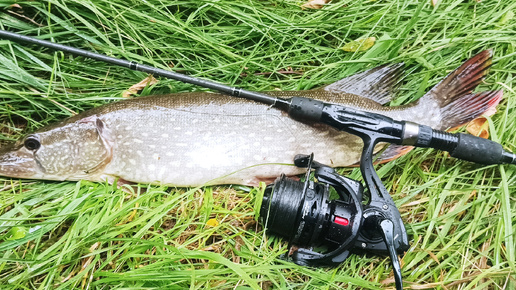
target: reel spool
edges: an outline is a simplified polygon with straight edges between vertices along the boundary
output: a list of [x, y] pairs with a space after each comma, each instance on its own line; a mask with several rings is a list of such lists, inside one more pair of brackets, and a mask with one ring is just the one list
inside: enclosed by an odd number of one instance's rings
[[[331, 168], [313, 162], [313, 156], [296, 156], [296, 165], [308, 165], [306, 182], [293, 180], [283, 175], [265, 189], [260, 215], [268, 228], [268, 232], [289, 239], [289, 243], [300, 247], [294, 253], [291, 258], [296, 264], [308, 266], [337, 266], [349, 256], [351, 247], [354, 243], [357, 237], [361, 222], [362, 208], [360, 201], [363, 189], [362, 185], [358, 182], [339, 175]], [[309, 180], [310, 169], [315, 164], [315, 178], [325, 180], [329, 183], [319, 183]], [[335, 189], [339, 195], [339, 199], [330, 200], [330, 184], [334, 184]], [[324, 254], [312, 250], [315, 246], [329, 249]]]

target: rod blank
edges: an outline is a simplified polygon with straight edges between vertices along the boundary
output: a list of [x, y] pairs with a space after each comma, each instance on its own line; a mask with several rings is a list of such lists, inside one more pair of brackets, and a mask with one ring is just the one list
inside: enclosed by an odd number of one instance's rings
[[259, 102], [280, 108], [280, 109], [287, 110], [289, 103], [287, 100], [274, 97], [261, 93], [246, 90], [239, 88], [229, 86], [218, 83], [173, 72], [134, 62], [116, 58], [76, 48], [39, 39], [22, 35], [4, 30], [0, 30], [0, 37], [17, 42], [23, 42], [38, 45], [56, 50], [66, 52], [74, 55], [81, 56], [127, 68], [148, 73], [156, 76], [160, 76], [179, 81], [192, 84], [211, 89], [236, 97], [243, 98]]

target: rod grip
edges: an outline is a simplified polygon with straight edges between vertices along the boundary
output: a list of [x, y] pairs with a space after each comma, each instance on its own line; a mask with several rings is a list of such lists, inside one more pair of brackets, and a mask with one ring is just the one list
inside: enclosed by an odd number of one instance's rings
[[300, 97], [292, 97], [290, 100], [290, 106], [288, 112], [289, 116], [296, 120], [311, 121], [320, 122], [322, 116], [323, 110], [325, 103], [321, 102], [321, 101], [308, 98]]
[[450, 151], [450, 155], [453, 157], [486, 165], [495, 164], [500, 164], [505, 163], [505, 157], [502, 145], [493, 141], [468, 134], [460, 133], [458, 134], [458, 143], [454, 150]]
[[452, 157], [468, 161], [487, 165], [508, 163], [516, 165], [516, 154], [504, 150], [501, 144], [493, 141], [468, 134], [460, 133], [456, 134], [435, 130], [428, 126], [419, 125], [419, 130], [417, 140], [413, 145], [417, 147], [428, 147], [449, 152]]

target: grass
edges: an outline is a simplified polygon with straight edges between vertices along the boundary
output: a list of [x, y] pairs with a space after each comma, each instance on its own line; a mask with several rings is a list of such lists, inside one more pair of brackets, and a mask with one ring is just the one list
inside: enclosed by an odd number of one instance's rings
[[[320, 10], [301, 10], [299, 0], [271, 1], [161, 1], [157, 0], [137, 1], [12, 1], [0, 0], [0, 26], [5, 29], [148, 64], [253, 90], [304, 90], [330, 83], [352, 73], [384, 63], [406, 62], [407, 72], [400, 95], [391, 105], [397, 105], [415, 100], [466, 59], [482, 49], [493, 48], [495, 53], [493, 68], [480, 90], [504, 89], [504, 99], [490, 122], [491, 138], [502, 143], [509, 150], [516, 151], [516, 100], [514, 76], [516, 72], [516, 19], [513, 14], [516, 4], [511, 1], [441, 1], [435, 8], [427, 1], [334, 1]], [[389, 259], [384, 257], [353, 255], [340, 266], [332, 269], [301, 267], [279, 259], [287, 248], [286, 242], [266, 235], [256, 221], [256, 205], [264, 188], [228, 187], [220, 186], [183, 189], [141, 185], [132, 192], [123, 191], [110, 185], [85, 182], [50, 182], [2, 178], [0, 183], [0, 288], [15, 289], [191, 288], [286, 289], [384, 288], [394, 286]], [[405, 287], [412, 289], [516, 289], [516, 222], [515, 169], [509, 166], [481, 166], [455, 160], [441, 152], [419, 149], [379, 168], [379, 173], [400, 209], [411, 240], [411, 248], [402, 258]], [[0, 141], [6, 142], [42, 126], [93, 107], [120, 99], [122, 92], [144, 78], [145, 74], [55, 52], [40, 47], [20, 45], [0, 39]], [[163, 79], [156, 85], [146, 89], [140, 94], [157, 94], [204, 90], [190, 85]], [[370, 36], [377, 37], [376, 45], [364, 52], [344, 52], [339, 48], [349, 41]], [[342, 169], [343, 173], [358, 177], [357, 169]], [[219, 224], [211, 227], [205, 223], [213, 217]]]

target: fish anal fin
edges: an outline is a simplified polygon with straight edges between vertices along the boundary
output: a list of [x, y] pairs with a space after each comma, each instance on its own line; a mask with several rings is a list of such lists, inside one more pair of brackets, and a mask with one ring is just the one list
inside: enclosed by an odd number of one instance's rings
[[388, 147], [382, 152], [380, 154], [376, 160], [375, 159], [375, 164], [380, 164], [389, 162], [398, 158], [406, 154], [411, 151], [414, 147], [413, 146], [395, 145], [393, 144]]
[[[374, 164], [381, 164], [389, 162], [398, 158], [406, 154], [411, 151], [414, 147], [412, 146], [399, 145], [391, 144], [384, 150], [376, 154], [375, 155], [373, 159], [374, 160]], [[360, 164], [360, 162], [358, 162], [349, 167], [358, 167]]]
[[399, 86], [403, 70], [404, 63], [398, 63], [396, 64], [379, 66], [372, 69], [349, 76], [331, 84], [321, 88], [320, 90], [322, 90], [333, 93], [345, 93], [352, 94], [367, 98], [383, 105], [391, 101]]

